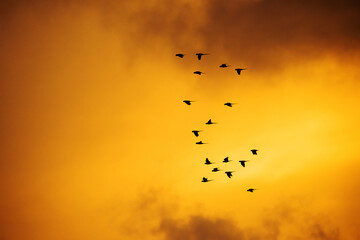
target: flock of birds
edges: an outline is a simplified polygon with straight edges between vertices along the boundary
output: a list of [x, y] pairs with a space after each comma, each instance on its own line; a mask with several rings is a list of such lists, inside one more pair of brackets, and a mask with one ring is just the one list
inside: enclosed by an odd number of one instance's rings
[[[195, 55], [197, 56], [198, 60], [201, 60], [202, 58], [202, 56], [209, 55], [208, 53], [196, 53]], [[243, 70], [246, 70], [246, 68], [236, 68], [235, 71], [236, 71], [239, 76]], [[231, 66], [227, 64], [226, 64], [222, 64], [218, 67], [222, 68], [226, 68]], [[179, 53], [174, 56], [176, 56], [180, 58], [182, 58], [186, 55], [185, 54]], [[195, 71], [192, 73], [199, 75], [201, 75], [205, 73], [203, 72], [199, 71]]]
[[[197, 56], [198, 60], [201, 60], [203, 56], [210, 55], [207, 53], [196, 53], [195, 55]], [[225, 171], [225, 173], [229, 179], [232, 177], [234, 171]], [[239, 76], [243, 70], [246, 70], [246, 68], [236, 68], [235, 71], [236, 71]], [[207, 158], [206, 157], [204, 165], [210, 165], [214, 163]], [[190, 106], [194, 101], [188, 100], [182, 100], [185, 104]], [[194, 137], [199, 137], [200, 130], [193, 130], [192, 133], [196, 136]], [[239, 160], [239, 164], [240, 163], [242, 167], [245, 167], [245, 163], [249, 161], [247, 160]], [[205, 124], [209, 125], [216, 124], [216, 122], [213, 122], [210, 118]], [[181, 53], [174, 55], [182, 59], [186, 55], [182, 53]], [[235, 103], [233, 103], [228, 102], [223, 104], [228, 107], [232, 107]], [[256, 149], [252, 149], [250, 150], [253, 155], [257, 155], [258, 150]], [[212, 172], [218, 172], [222, 170], [217, 167], [212, 168]], [[222, 162], [226, 164], [230, 162], [229, 157], [226, 157]], [[207, 182], [214, 181], [204, 177], [203, 176], [202, 181], [203, 182]], [[226, 64], [222, 64], [218, 67], [223, 68], [229, 67], [231, 66]], [[200, 71], [196, 71], [192, 73], [199, 75], [204, 74], [204, 73]], [[201, 141], [199, 141], [195, 143], [200, 145], [207, 144]], [[258, 189], [250, 188], [246, 191], [251, 192]]]

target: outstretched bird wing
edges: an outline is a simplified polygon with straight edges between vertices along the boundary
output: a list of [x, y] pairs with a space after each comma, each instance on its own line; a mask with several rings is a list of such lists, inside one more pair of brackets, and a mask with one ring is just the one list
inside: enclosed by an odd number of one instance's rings
[[253, 155], [257, 155], [257, 151], [259, 150], [256, 149], [252, 149], [251, 151]]
[[196, 53], [196, 54], [198, 58], [198, 60], [201, 60], [202, 56], [205, 55], [209, 55], [206, 53]]
[[240, 75], [242, 70], [246, 70], [246, 67], [245, 69], [239, 68], [237, 69], [235, 69], [238, 74], [239, 75]]
[[213, 124], [215, 123], [210, 120], [212, 119], [209, 119], [207, 123], [206, 121], [206, 124]]
[[197, 138], [199, 135], [199, 131], [192, 131]]
[[237, 103], [233, 103], [228, 102], [224, 104], [224, 105], [231, 107], [233, 107], [231, 106]]
[[226, 174], [230, 179], [232, 175], [232, 172], [226, 172]]

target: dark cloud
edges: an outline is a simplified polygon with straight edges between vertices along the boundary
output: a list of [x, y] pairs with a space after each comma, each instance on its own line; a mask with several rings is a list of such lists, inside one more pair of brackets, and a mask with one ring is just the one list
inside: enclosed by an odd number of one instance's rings
[[133, 201], [131, 214], [121, 224], [121, 228], [125, 229], [124, 234], [128, 236], [136, 236], [141, 238], [143, 236], [152, 235], [165, 240], [180, 240], [184, 239], [193, 240], [200, 240], [204, 239], [211, 240], [257, 240], [266, 239], [270, 240], [287, 239], [332, 240], [340, 240], [340, 228], [328, 214], [320, 211], [316, 212], [310, 204], [306, 204], [298, 199], [282, 204], [278, 204], [271, 208], [263, 209], [261, 215], [256, 217], [255, 220], [248, 220], [242, 217], [209, 215], [205, 213], [194, 212], [184, 216], [184, 210], [179, 205], [179, 198], [165, 194], [164, 191], [159, 189], [153, 189], [141, 193], [137, 200]]
[[179, 240], [184, 239], [195, 240], [199, 240], [203, 239], [212, 240], [222, 239], [227, 240], [254, 240], [267, 239], [271, 240], [284, 239], [299, 239], [322, 240], [339, 240], [340, 238], [339, 229], [332, 226], [326, 220], [318, 219], [313, 214], [307, 222], [303, 222], [304, 213], [298, 211], [291, 213], [297, 215], [297, 217], [292, 219], [284, 218], [279, 215], [273, 215], [264, 217], [261, 224], [252, 228], [245, 228], [239, 227], [239, 222], [232, 219], [206, 217], [202, 215], [193, 215], [184, 221], [166, 218], [161, 221], [159, 228], [159, 232], [163, 234], [166, 240]]
[[360, 4], [355, 1], [325, 1], [319, 0], [311, 1], [281, 0], [271, 1], [267, 0], [259, 1], [229, 1], [210, 0], [207, 5], [207, 20], [205, 25], [201, 27], [201, 36], [204, 40], [205, 46], [210, 49], [220, 49], [232, 58], [239, 58], [253, 63], [268, 64], [283, 60], [290, 55], [296, 54], [296, 57], [307, 56], [316, 56], [336, 50], [358, 50], [360, 41], [360, 17], [358, 13], [360, 9]]
[[339, 240], [340, 238], [340, 234], [338, 229], [333, 229], [326, 231], [323, 226], [317, 223], [314, 223], [310, 228], [310, 233], [311, 239], [326, 240]]
[[306, 0], [302, 1], [290, 0], [279, 0], [233, 1], [210, 0], [196, 4], [192, 4], [187, 1], [168, 1], [160, 0], [149, 2], [126, 2], [106, 1], [99, 2], [91, 0], [84, 3], [60, 0], [49, 3], [39, 0], [32, 0], [31, 4], [19, 1], [4, 1], [1, 5], [2, 12], [9, 14], [14, 7], [35, 9], [46, 16], [51, 16], [57, 8], [63, 11], [82, 11], [92, 8], [96, 9], [100, 14], [103, 27], [117, 31], [122, 36], [127, 36], [133, 55], [137, 54], [136, 49], [151, 51], [156, 44], [168, 44], [176, 51], [186, 51], [190, 53], [197, 51], [211, 51], [217, 59], [223, 59], [235, 64], [245, 64], [251, 68], [269, 68], [278, 66], [285, 62], [293, 62], [325, 56], [330, 54], [350, 56], [358, 52], [360, 45], [360, 2], [353, 0], [340, 1], [336, 0]]
[[239, 239], [237, 240], [245, 239], [242, 231], [235, 226], [234, 222], [229, 220], [220, 218], [216, 219], [210, 219], [203, 216], [191, 216], [186, 223], [182, 223], [172, 219], [164, 219], [161, 223], [159, 230], [166, 235], [166, 239], [171, 240], [178, 240], [187, 239], [192, 240], [199, 239], [216, 240], [221, 239], [226, 240]]
[[275, 67], [284, 62], [293, 62], [325, 56], [331, 54], [338, 56], [343, 54], [352, 55], [359, 50], [360, 44], [360, 4], [356, 1], [351, 0], [341, 1], [307, 0], [303, 1], [289, 0], [229, 1], [211, 0], [205, 1], [202, 6], [191, 6], [187, 3], [176, 2], [164, 4], [161, 0], [156, 6], [140, 8], [130, 14], [130, 22], [137, 22], [133, 37], [153, 43], [160, 37], [169, 41], [175, 51], [196, 51], [201, 50], [214, 52], [217, 58], [227, 59], [233, 62], [245, 63], [251, 67], [266, 68]]

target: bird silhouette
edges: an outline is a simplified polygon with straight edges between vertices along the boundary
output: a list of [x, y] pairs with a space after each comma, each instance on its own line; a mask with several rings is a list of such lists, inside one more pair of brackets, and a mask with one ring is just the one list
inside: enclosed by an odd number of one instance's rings
[[186, 55], [185, 54], [179, 53], [174, 56], [176, 56], [180, 58], [182, 58]]
[[198, 58], [198, 60], [201, 60], [202, 56], [207, 55], [209, 54], [203, 53], [196, 53], [196, 54]]
[[197, 138], [199, 136], [199, 132], [202, 132], [199, 130], [194, 130], [192, 131]]
[[232, 103], [228, 102], [224, 104], [225, 106], [232, 107], [232, 105], [236, 104], [237, 103]]
[[197, 144], [201, 144], [199, 145], [203, 144], [207, 144], [205, 143], [204, 143], [201, 141], [197, 142], [195, 143]]
[[245, 162], [248, 162], [245, 160], [241, 160], [239, 161], [244, 168], [245, 166]]
[[218, 168], [213, 168], [212, 172], [215, 172], [220, 171]]
[[232, 160], [228, 160], [230, 159], [227, 157], [225, 158], [224, 158], [223, 162], [226, 163], [227, 163]]
[[211, 121], [211, 119], [209, 119], [208, 122], [204, 123], [208, 125], [215, 124], [217, 123]]
[[183, 102], [188, 105], [191, 105], [192, 101], [193, 102], [195, 101], [185, 100]]
[[225, 68], [231, 66], [226, 64], [222, 64], [218, 67], [223, 68]]
[[224, 173], [227, 175], [230, 179], [232, 176], [232, 171], [228, 171]]
[[250, 192], [254, 192], [252, 191], [256, 190], [258, 189], [253, 189], [251, 188], [246, 191]]
[[205, 163], [207, 165], [212, 164], [212, 162], [210, 162], [208, 158], [206, 158]]
[[202, 182], [208, 182], [213, 180], [208, 180], [208, 178], [203, 177]]
[[239, 76], [241, 74], [241, 70], [242, 71], [247, 69], [245, 68], [246, 69], [239, 68], [235, 69], [235, 70]]
[[200, 71], [196, 71], [192, 73], [199, 75], [204, 74], [204, 73]]
[[257, 151], [259, 150], [256, 149], [252, 149], [251, 151], [253, 155], [257, 155]]

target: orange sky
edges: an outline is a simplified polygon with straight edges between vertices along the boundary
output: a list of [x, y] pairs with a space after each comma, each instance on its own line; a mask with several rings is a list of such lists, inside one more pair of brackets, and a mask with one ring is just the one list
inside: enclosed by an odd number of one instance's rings
[[[0, 74], [1, 150], [0, 167], [0, 239], [12, 240], [117, 239], [162, 239], [167, 240], [194, 239], [277, 239], [346, 240], [359, 239], [359, 213], [360, 127], [359, 94], [360, 64], [359, 4], [354, 1], [298, 1], [292, 0], [196, 1], [180, 0], [168, 2], [162, 0], [121, 2], [117, 1], [51, 1], [1, 1]], [[232, 179], [228, 179], [223, 172], [212, 173], [210, 167], [203, 164], [206, 157], [215, 162], [220, 169], [235, 171]], [[207, 52], [211, 54], [198, 61], [194, 52]], [[235, 72], [234, 67], [247, 67], [240, 77]], [[198, 140], [190, 132], [195, 129], [203, 130]], [[239, 159], [250, 160], [245, 169], [238, 164]], [[182, 60], [173, 56], [179, 51], [187, 54]], [[184, 98], [196, 101], [192, 106], [184, 105]], [[219, 124], [211, 126], [203, 124], [210, 118]], [[221, 161], [227, 156], [234, 160], [225, 166]], [[223, 105], [227, 101], [237, 103], [232, 109]], [[204, 184], [200, 179], [205, 176], [215, 180]], [[206, 75], [196, 76], [191, 73], [196, 70], [204, 71]], [[251, 148], [259, 149], [259, 156], [251, 156]], [[231, 64], [229, 69], [217, 68], [222, 63]], [[199, 139], [210, 144], [201, 146], [195, 144]], [[258, 192], [248, 193], [246, 188], [259, 188]]]

